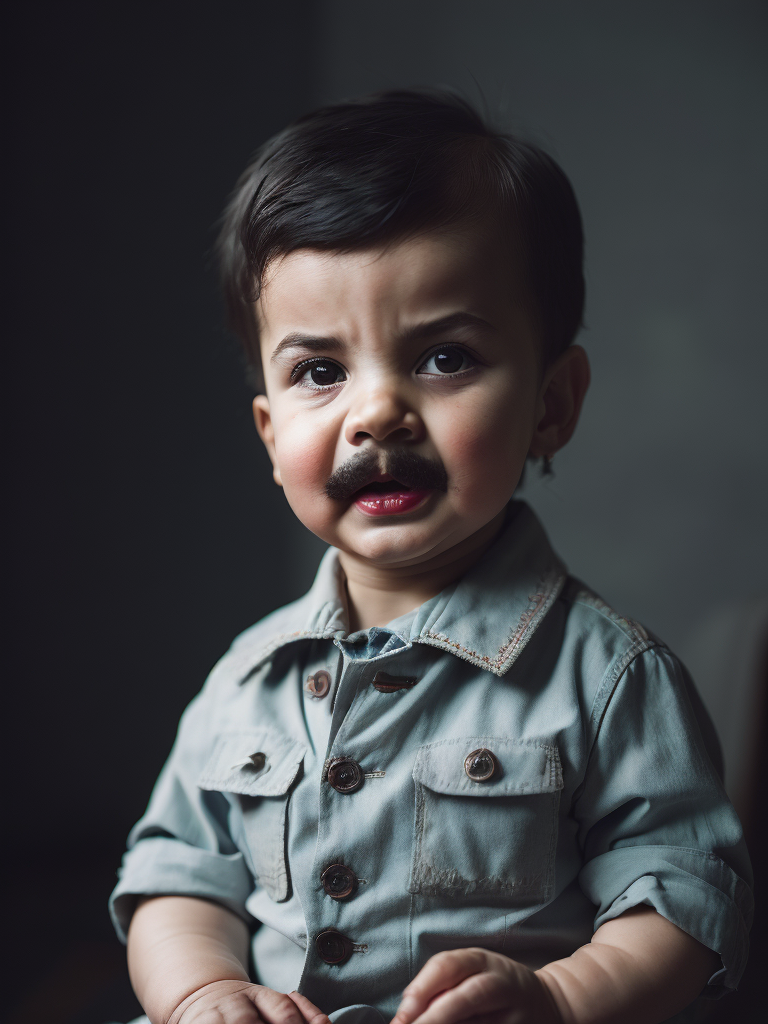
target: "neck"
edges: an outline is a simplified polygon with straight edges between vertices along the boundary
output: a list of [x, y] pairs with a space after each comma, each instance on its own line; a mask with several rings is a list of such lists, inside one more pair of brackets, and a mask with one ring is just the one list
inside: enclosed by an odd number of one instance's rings
[[416, 565], [393, 568], [372, 565], [347, 552], [339, 552], [339, 560], [346, 577], [346, 584], [350, 632], [380, 626], [418, 607], [464, 575], [469, 568], [474, 565], [498, 534], [503, 524], [504, 511], [468, 538], [444, 552]]

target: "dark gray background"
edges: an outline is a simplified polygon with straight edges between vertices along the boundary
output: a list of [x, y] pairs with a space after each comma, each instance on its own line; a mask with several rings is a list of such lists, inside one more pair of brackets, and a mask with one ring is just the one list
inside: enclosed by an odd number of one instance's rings
[[711, 606], [731, 596], [766, 593], [768, 494], [766, 467], [768, 352], [766, 323], [768, 155], [765, 4], [689, 2], [479, 2], [361, 4], [336, 0], [323, 4], [319, 98], [326, 100], [414, 81], [451, 85], [484, 104], [497, 121], [541, 143], [564, 166], [580, 200], [587, 236], [588, 329], [580, 339], [592, 357], [593, 381], [577, 436], [555, 462], [557, 482], [531, 494], [569, 566], [625, 613], [640, 618], [676, 647]]
[[14, 1018], [32, 1024], [93, 1024], [131, 1009], [103, 908], [122, 846], [172, 741], [179, 714], [234, 634], [308, 586], [322, 547], [298, 525], [272, 481], [252, 425], [237, 347], [224, 333], [209, 254], [216, 216], [251, 150], [286, 121], [318, 104], [379, 87], [452, 84], [502, 125], [544, 145], [568, 172], [581, 202], [587, 237], [588, 329], [581, 338], [593, 362], [593, 384], [577, 436], [555, 462], [556, 480], [527, 490], [567, 563], [620, 610], [644, 621], [695, 664], [702, 628], [720, 609], [753, 608], [766, 593], [768, 486], [766, 467], [766, 5], [754, 1], [601, 2], [308, 1], [274, 4], [227, 1], [214, 4], [28, 5], [9, 25], [15, 63], [10, 89], [15, 122], [8, 349], [15, 372], [8, 402], [12, 484], [10, 682], [12, 728], [6, 809], [15, 861], [11, 899], [19, 920], [19, 989], [39, 992]]

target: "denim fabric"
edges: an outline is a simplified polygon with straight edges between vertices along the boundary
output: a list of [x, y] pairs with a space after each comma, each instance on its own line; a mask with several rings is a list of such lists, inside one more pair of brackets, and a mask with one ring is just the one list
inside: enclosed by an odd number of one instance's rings
[[[529, 507], [514, 501], [503, 534], [464, 578], [415, 610], [383, 627], [349, 635], [336, 551], [328, 550], [310, 593], [241, 634], [183, 715], [176, 743], [143, 817], [133, 830], [111, 906], [116, 927], [123, 936], [139, 895], [177, 893], [212, 899], [228, 907], [252, 926], [256, 980], [281, 991], [297, 988], [328, 1013], [361, 1002], [393, 1014], [403, 988], [432, 954], [478, 944], [537, 968], [589, 941], [595, 928], [639, 903], [650, 906], [721, 955], [723, 967], [709, 982], [712, 994], [735, 986], [745, 963], [751, 910], [751, 873], [738, 820], [713, 767], [712, 730], [683, 667], [661, 641], [615, 612], [566, 572]], [[319, 879], [324, 867], [339, 861], [351, 867], [360, 881], [355, 895], [338, 903], [325, 894]], [[313, 937], [329, 926], [341, 930], [355, 946], [347, 963], [329, 966], [317, 954]], [[354, 758], [367, 776], [357, 792], [340, 794], [326, 780], [327, 763], [334, 757]], [[477, 783], [465, 773], [464, 758], [481, 746], [492, 751], [498, 768], [489, 780]], [[306, 690], [307, 676], [321, 669], [331, 673], [331, 691], [320, 699]], [[372, 683], [379, 671], [417, 682], [394, 692], [379, 692]]]

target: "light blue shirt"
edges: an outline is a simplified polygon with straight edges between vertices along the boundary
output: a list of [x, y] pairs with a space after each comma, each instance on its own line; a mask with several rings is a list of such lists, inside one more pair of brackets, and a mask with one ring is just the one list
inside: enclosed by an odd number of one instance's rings
[[[111, 905], [116, 928], [124, 935], [139, 894], [183, 894], [211, 899], [233, 910], [253, 928], [254, 980], [284, 992], [297, 988], [326, 1012], [361, 1002], [392, 1015], [407, 984], [434, 952], [480, 945], [537, 968], [586, 944], [599, 925], [640, 903], [651, 907], [722, 956], [722, 969], [709, 981], [711, 993], [735, 986], [745, 964], [752, 906], [750, 869], [740, 826], [711, 761], [718, 753], [709, 722], [682, 665], [662, 642], [614, 611], [567, 573], [529, 507], [513, 501], [504, 531], [470, 573], [420, 607], [383, 627], [349, 635], [337, 551], [329, 549], [307, 596], [275, 612], [238, 637], [182, 717], [178, 737], [143, 818], [135, 825]], [[344, 864], [354, 884], [350, 896], [337, 900], [324, 889], [322, 874], [329, 865]], [[331, 928], [341, 933], [346, 962], [327, 964], [316, 936]], [[355, 762], [339, 784], [363, 782], [353, 792], [334, 787], [337, 757]]]

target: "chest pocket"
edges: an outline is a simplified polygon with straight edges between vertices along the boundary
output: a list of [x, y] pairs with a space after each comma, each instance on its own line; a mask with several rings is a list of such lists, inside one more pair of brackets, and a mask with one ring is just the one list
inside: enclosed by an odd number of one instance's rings
[[552, 896], [559, 802], [563, 781], [557, 746], [537, 742], [485, 736], [435, 742], [419, 749], [413, 769], [415, 788], [415, 837], [410, 892], [427, 896], [447, 895], [456, 898], [478, 895], [502, 898], [520, 906], [546, 901]]
[[273, 730], [254, 730], [247, 732], [226, 734], [220, 738], [198, 782], [200, 789], [227, 794], [233, 807], [231, 822], [233, 839], [243, 850], [252, 867], [255, 877], [271, 898], [277, 902], [286, 900], [291, 893], [286, 846], [287, 813], [291, 787], [299, 776], [306, 750], [304, 745]]

